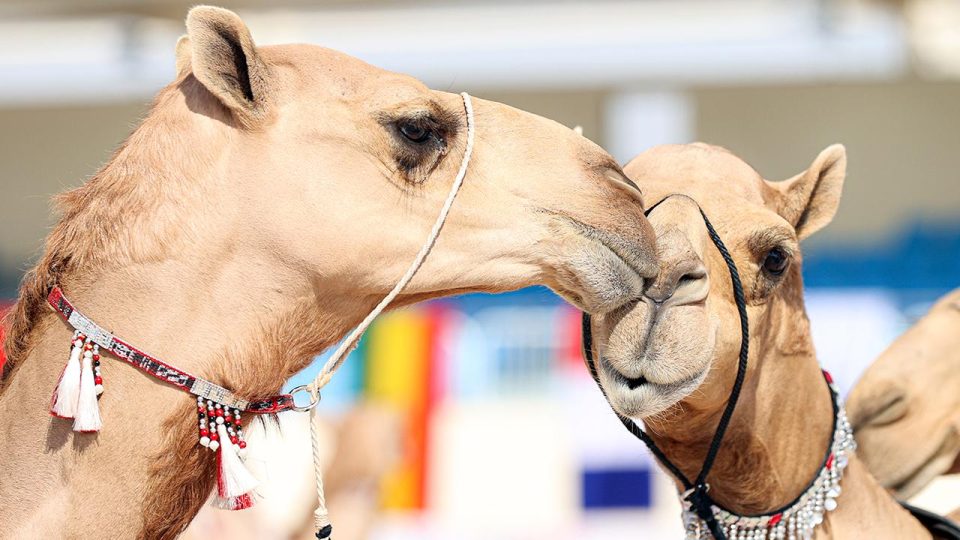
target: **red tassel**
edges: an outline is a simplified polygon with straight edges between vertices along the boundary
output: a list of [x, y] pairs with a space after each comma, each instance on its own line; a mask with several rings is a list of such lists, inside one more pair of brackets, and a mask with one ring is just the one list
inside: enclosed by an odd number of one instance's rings
[[238, 453], [238, 447], [233, 444], [224, 424], [218, 424], [217, 428], [220, 444], [218, 451], [218, 463], [217, 496], [214, 504], [221, 509], [238, 510], [248, 508], [253, 505], [254, 501], [252, 494], [257, 485], [257, 481], [246, 468]]

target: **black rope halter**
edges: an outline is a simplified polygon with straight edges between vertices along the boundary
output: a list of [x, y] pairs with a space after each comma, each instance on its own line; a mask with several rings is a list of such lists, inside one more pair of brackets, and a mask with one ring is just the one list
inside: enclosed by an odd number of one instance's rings
[[[671, 196], [683, 196], [696, 205], [702, 217], [710, 238], [723, 258], [728, 268], [741, 325], [741, 342], [737, 372], [729, 399], [721, 417], [700, 471], [692, 481], [660, 450], [652, 439], [631, 419], [614, 410], [618, 418], [629, 432], [644, 443], [654, 456], [684, 487], [683, 497], [708, 528], [716, 540], [728, 540], [711, 507], [716, 504], [709, 494], [709, 485], [706, 480], [712, 468], [740, 395], [747, 367], [749, 344], [749, 329], [745, 298], [738, 270], [729, 252], [697, 201], [685, 194], [672, 194], [665, 197], [644, 212], [648, 216], [653, 210]], [[948, 519], [900, 501], [901, 505], [928, 530], [938, 538], [960, 540], [960, 526]], [[590, 316], [584, 312], [582, 320], [584, 355], [589, 372], [606, 398], [607, 394], [600, 383], [592, 351], [592, 333]], [[831, 400], [836, 424], [838, 407], [837, 396], [831, 389]], [[780, 512], [796, 503], [796, 499], [775, 512]], [[828, 447], [822, 468], [832, 452]]]
[[[660, 450], [652, 439], [631, 419], [614, 410], [616, 415], [629, 432], [642, 441], [656, 458], [684, 487], [684, 499], [689, 502], [699, 518], [705, 522], [711, 533], [718, 540], [727, 540], [725, 535], [711, 508], [714, 502], [708, 493], [709, 485], [706, 480], [713, 466], [740, 395], [746, 372], [749, 349], [749, 330], [745, 296], [738, 270], [728, 250], [702, 209], [694, 199], [682, 194], [673, 194], [665, 197], [645, 211], [645, 215], [649, 215], [653, 210], [667, 199], [675, 195], [686, 197], [696, 205], [702, 217], [710, 238], [723, 258], [729, 270], [733, 292], [739, 315], [741, 331], [741, 342], [737, 372], [729, 398], [721, 417], [700, 471], [692, 481]], [[606, 399], [606, 393], [600, 383], [592, 351], [592, 334], [590, 316], [584, 312], [582, 322], [584, 354], [589, 371]]]

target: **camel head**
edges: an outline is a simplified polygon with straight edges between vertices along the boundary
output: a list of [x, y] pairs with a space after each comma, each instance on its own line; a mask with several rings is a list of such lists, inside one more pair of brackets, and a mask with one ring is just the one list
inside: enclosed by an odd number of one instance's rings
[[715, 413], [725, 406], [737, 368], [741, 331], [728, 268], [709, 236], [698, 207], [699, 203], [734, 259], [742, 281], [750, 322], [750, 357], [747, 386], [763, 364], [762, 352], [775, 350], [782, 354], [811, 348], [802, 297], [800, 242], [830, 222], [837, 208], [845, 172], [845, 149], [838, 145], [825, 149], [807, 170], [783, 182], [768, 182], [746, 163], [722, 148], [699, 144], [656, 147], [638, 156], [624, 168], [629, 176], [643, 186], [649, 204], [656, 205], [648, 216], [657, 236], [660, 272], [646, 288], [643, 297], [607, 314], [593, 317], [594, 349], [600, 381], [613, 407], [621, 414], [638, 419], [653, 417], [682, 402], [683, 412]]
[[860, 448], [859, 454], [880, 483], [896, 492], [898, 497], [909, 498], [937, 476], [945, 473], [960, 472], [960, 334], [956, 331], [960, 318], [960, 290], [956, 290], [936, 303], [928, 314], [895, 341], [867, 370], [851, 392], [848, 401], [848, 411]]
[[[178, 45], [179, 95], [170, 101], [182, 111], [179, 121], [200, 136], [191, 138], [189, 151], [202, 154], [223, 180], [206, 185], [208, 199], [216, 201], [209, 211], [221, 218], [221, 232], [245, 247], [264, 252], [276, 265], [301, 269], [308, 282], [345, 297], [380, 297], [396, 283], [426, 238], [461, 164], [468, 134], [464, 103], [458, 94], [432, 90], [413, 78], [379, 69], [341, 53], [312, 45], [255, 46], [246, 25], [231, 11], [206, 6], [192, 9], [187, 19], [188, 34]], [[544, 283], [584, 310], [605, 312], [639, 295], [645, 279], [655, 273], [653, 231], [643, 216], [640, 192], [608, 154], [570, 128], [498, 103], [474, 99], [476, 142], [464, 183], [434, 250], [399, 302], [408, 303], [446, 294], [474, 291], [496, 292]]]

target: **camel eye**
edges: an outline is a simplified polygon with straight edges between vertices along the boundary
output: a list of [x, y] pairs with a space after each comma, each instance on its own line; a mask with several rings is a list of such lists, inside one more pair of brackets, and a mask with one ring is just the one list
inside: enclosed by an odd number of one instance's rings
[[397, 128], [402, 135], [408, 140], [414, 143], [420, 144], [425, 142], [430, 139], [433, 134], [431, 130], [423, 126], [413, 122], [407, 121], [402, 121], [398, 123]]
[[789, 263], [789, 255], [782, 249], [777, 247], [770, 250], [767, 254], [763, 262], [763, 267], [764, 271], [773, 276], [781, 276], [786, 269]]

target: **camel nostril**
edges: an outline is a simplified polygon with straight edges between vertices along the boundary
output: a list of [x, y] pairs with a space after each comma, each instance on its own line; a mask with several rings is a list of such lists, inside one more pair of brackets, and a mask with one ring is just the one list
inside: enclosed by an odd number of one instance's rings
[[698, 261], [677, 265], [673, 268], [661, 270], [661, 275], [664, 279], [658, 278], [644, 293], [647, 298], [658, 304], [663, 304], [669, 301], [671, 305], [680, 305], [698, 302], [704, 298], [708, 291], [707, 273], [705, 267]]
[[611, 168], [604, 173], [605, 177], [610, 180], [615, 184], [625, 188], [632, 194], [636, 196], [642, 197], [642, 191], [636, 183], [624, 175], [623, 173], [616, 169]]
[[702, 268], [697, 270], [683, 274], [678, 281], [677, 288], [679, 288], [685, 285], [693, 283], [702, 279], [706, 277], [706, 272]]

